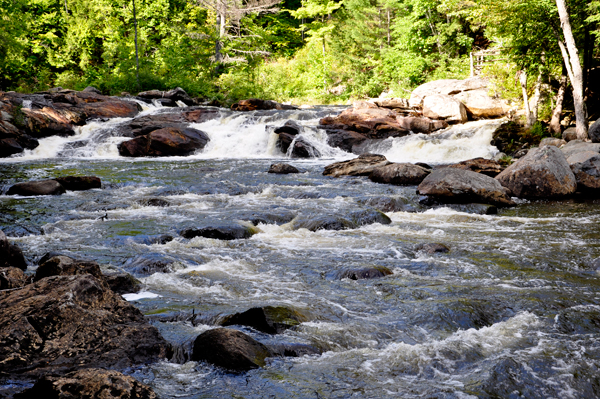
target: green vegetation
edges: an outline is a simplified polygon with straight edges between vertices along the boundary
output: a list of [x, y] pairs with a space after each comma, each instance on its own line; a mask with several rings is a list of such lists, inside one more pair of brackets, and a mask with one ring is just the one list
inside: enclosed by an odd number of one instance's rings
[[[405, 97], [419, 84], [435, 79], [468, 77], [470, 73], [469, 53], [488, 48], [501, 49], [503, 62], [485, 65], [483, 73], [492, 79], [491, 91], [496, 95], [522, 103], [522, 89], [516, 73], [526, 74], [526, 94], [541, 99], [533, 119], [550, 119], [563, 70], [563, 55], [559, 43], [565, 43], [555, 0], [282, 0], [222, 1], [210, 0], [0, 0], [0, 89], [30, 92], [58, 86], [80, 90], [91, 84], [107, 94], [182, 87], [191, 95], [226, 104], [242, 98], [257, 97], [296, 102], [345, 102], [352, 99], [378, 96], [385, 91], [389, 96]], [[598, 64], [599, 52], [595, 40], [600, 31], [600, 1], [571, 0], [566, 4], [584, 72]], [[139, 56], [139, 83], [136, 78], [134, 1], [136, 9]]]

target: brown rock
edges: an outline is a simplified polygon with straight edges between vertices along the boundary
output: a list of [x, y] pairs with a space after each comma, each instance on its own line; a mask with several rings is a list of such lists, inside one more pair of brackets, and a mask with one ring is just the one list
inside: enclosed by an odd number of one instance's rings
[[9, 195], [34, 196], [41, 195], [57, 195], [63, 194], [67, 191], [60, 183], [53, 179], [49, 179], [47, 180], [37, 181], [18, 183], [10, 187], [6, 194]]
[[396, 109], [409, 109], [411, 108], [407, 99], [401, 98], [385, 98], [381, 99], [374, 99], [373, 102], [378, 106], [383, 108]]
[[14, 267], [2, 267], [0, 270], [0, 290], [10, 289], [17, 288], [21, 287], [28, 283], [28, 278], [21, 269]]
[[81, 398], [92, 399], [153, 399], [157, 397], [151, 388], [143, 384], [131, 377], [114, 370], [108, 370], [93, 368], [89, 368], [69, 373], [63, 376], [44, 376], [36, 382], [34, 386], [15, 396], [15, 399], [38, 399], [42, 398], [71, 399]]
[[235, 314], [225, 317], [221, 323], [222, 326], [242, 325], [251, 327], [259, 331], [271, 334], [279, 334], [290, 328], [298, 325], [303, 322], [309, 320], [298, 311], [282, 306], [265, 306], [261, 307], [252, 308], [244, 312]]
[[397, 113], [389, 109], [377, 108], [356, 108], [356, 103], [354, 107], [346, 110], [336, 117], [327, 117], [320, 120], [320, 127], [326, 130], [348, 130], [363, 134], [368, 138], [375, 139], [384, 139], [390, 137], [401, 137], [408, 134], [409, 130], [401, 126], [396, 119]]
[[437, 130], [443, 129], [448, 127], [448, 122], [440, 120], [433, 120], [428, 118], [420, 117], [400, 117], [400, 116], [396, 118], [400, 126], [409, 130], [416, 133], [430, 133]]
[[374, 182], [387, 184], [400, 185], [419, 185], [423, 180], [431, 171], [420, 166], [409, 163], [393, 163], [387, 165], [375, 168], [369, 176], [369, 179]]
[[507, 190], [500, 185], [499, 182], [488, 176], [470, 171], [452, 168], [444, 168], [435, 170], [422, 181], [417, 190], [419, 194], [429, 196], [443, 203], [487, 203], [499, 206], [513, 206], [514, 203], [507, 194]]
[[152, 131], [152, 132], [146, 135], [121, 143], [118, 147], [120, 155], [132, 157], [151, 156], [183, 156], [188, 155], [199, 149], [203, 148], [209, 140], [208, 136], [203, 132], [199, 130], [190, 128], [176, 128], [170, 127]]
[[572, 141], [577, 140], [577, 135], [576, 128], [574, 127], [570, 127], [566, 129], [565, 129], [562, 134], [562, 138], [567, 142], [571, 142]]
[[491, 177], [494, 177], [503, 171], [504, 169], [498, 162], [493, 160], [481, 158], [474, 158], [474, 159], [463, 161], [459, 163], [447, 166], [447, 167], [473, 171], [477, 173], [481, 173]]
[[347, 161], [337, 162], [326, 166], [324, 170], [323, 175], [335, 177], [346, 176], [367, 176], [371, 174], [375, 168], [387, 165], [391, 163], [383, 155], [371, 154], [362, 154], [357, 158]]
[[41, 264], [36, 271], [34, 281], [38, 281], [45, 277], [56, 276], [64, 276], [73, 275], [90, 274], [102, 280], [103, 276], [99, 266], [97, 262], [79, 261], [66, 256], [55, 256]]
[[563, 153], [557, 147], [547, 146], [530, 150], [527, 155], [511, 165], [495, 178], [516, 196], [522, 198], [542, 199], [562, 197], [573, 194], [577, 187], [577, 182]]
[[0, 268], [9, 267], [15, 267], [24, 270], [27, 268], [27, 263], [20, 248], [15, 244], [11, 244], [8, 240], [4, 232], [0, 229]]
[[124, 368], [164, 358], [168, 345], [155, 328], [146, 322], [141, 312], [110, 290], [106, 283], [88, 274], [84, 275], [48, 277], [15, 291], [0, 291], [0, 372], [9, 375], [45, 375], [49, 373], [91, 367]]
[[298, 169], [291, 165], [283, 163], [277, 163], [271, 165], [268, 171], [268, 173], [280, 174], [301, 173]]
[[347, 278], [353, 280], [369, 279], [380, 278], [393, 274], [388, 268], [381, 266], [370, 267], [357, 269], [349, 269], [343, 270], [336, 275], [337, 278], [342, 279]]
[[292, 109], [297, 109], [297, 107], [285, 104], [281, 104], [271, 100], [264, 100], [253, 98], [251, 99], [241, 100], [231, 106], [231, 109], [235, 111], [245, 111], [266, 110], [270, 110], [275, 109], [279, 110]]
[[327, 129], [326, 131], [328, 138], [328, 145], [339, 148], [347, 152], [354, 152], [356, 146], [357, 146], [368, 140], [366, 136], [360, 133], [354, 132], [355, 131], [343, 130]]
[[66, 176], [54, 179], [58, 182], [67, 190], [74, 191], [79, 191], [92, 189], [97, 188], [101, 188], [101, 182], [100, 178], [93, 176]]

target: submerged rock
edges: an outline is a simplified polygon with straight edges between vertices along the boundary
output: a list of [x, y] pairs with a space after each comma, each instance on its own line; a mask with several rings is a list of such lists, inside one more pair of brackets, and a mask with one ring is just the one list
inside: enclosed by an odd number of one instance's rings
[[300, 173], [300, 171], [295, 167], [291, 165], [283, 163], [277, 163], [271, 165], [267, 173], [280, 174]]
[[558, 148], [550, 146], [533, 149], [525, 156], [510, 166], [495, 178], [499, 182], [516, 196], [521, 198], [542, 199], [563, 197], [575, 193], [577, 183], [574, 175], [563, 153]]
[[266, 306], [260, 307], [252, 308], [244, 312], [235, 314], [225, 317], [220, 324], [223, 326], [239, 325], [251, 327], [259, 331], [271, 334], [279, 334], [290, 328], [294, 327], [307, 320], [307, 318], [296, 310], [281, 306]]
[[214, 226], [208, 226], [200, 228], [187, 228], [181, 232], [181, 236], [188, 239], [196, 237], [202, 237], [223, 240], [245, 239], [249, 238], [256, 233], [256, 230], [246, 225], [232, 222]]
[[24, 274], [23, 270], [15, 267], [0, 267], [0, 290], [12, 289], [21, 287], [25, 285], [29, 282], [29, 278]]
[[388, 225], [386, 224], [391, 224], [391, 219], [386, 215], [382, 212], [376, 209], [366, 209], [352, 212], [348, 214], [348, 219], [352, 221], [357, 227], [378, 223]]
[[373, 267], [364, 268], [356, 269], [346, 269], [341, 271], [337, 273], [336, 277], [339, 279], [347, 278], [352, 280], [369, 279], [380, 278], [389, 275], [393, 274], [392, 271], [385, 267], [381, 266], [375, 266]]
[[269, 345], [269, 349], [272, 351], [272, 356], [287, 357], [300, 357], [308, 355], [317, 355], [322, 353], [322, 350], [314, 346], [306, 344], [294, 343], [278, 343]]
[[63, 376], [44, 376], [37, 381], [34, 386], [15, 396], [15, 399], [37, 399], [41, 398], [54, 399], [73, 399], [77, 398], [100, 399], [155, 399], [157, 396], [149, 386], [143, 384], [131, 377], [114, 370], [107, 370], [95, 368], [89, 368], [69, 373]]
[[156, 328], [147, 323], [140, 311], [110, 290], [106, 283], [88, 274], [72, 276], [55, 276], [46, 278], [15, 291], [0, 291], [0, 372], [10, 375], [41, 375], [92, 366], [97, 367], [123, 368], [158, 360], [165, 357], [168, 345]]
[[337, 230], [354, 229], [362, 226], [376, 223], [385, 224], [390, 224], [392, 220], [380, 211], [375, 209], [369, 209], [351, 212], [344, 216], [330, 215], [308, 216], [298, 217], [292, 221], [292, 228], [297, 229], [304, 228], [314, 232], [320, 230]]
[[393, 163], [387, 165], [375, 168], [369, 176], [369, 179], [374, 182], [387, 184], [400, 185], [419, 185], [430, 172], [431, 171], [420, 166], [409, 163]]
[[367, 176], [371, 174], [375, 168], [385, 166], [392, 163], [387, 160], [385, 156], [376, 154], [362, 154], [357, 158], [347, 161], [337, 162], [326, 166], [324, 170], [323, 175], [335, 177], [346, 176]]
[[138, 203], [143, 206], [163, 207], [167, 207], [170, 206], [170, 202], [161, 198], [148, 198], [146, 199], [140, 200]]
[[446, 253], [450, 251], [450, 250], [446, 245], [437, 243], [428, 243], [426, 244], [422, 244], [418, 245], [415, 247], [415, 251], [423, 252], [428, 254], [441, 253]]
[[451, 203], [489, 203], [498, 206], [513, 206], [514, 203], [507, 194], [507, 190], [496, 180], [488, 176], [470, 171], [451, 168], [436, 169], [428, 176], [423, 181], [417, 188], [418, 194], [430, 196], [437, 201]]
[[239, 331], [225, 328], [216, 328], [205, 332], [200, 335], [194, 340], [191, 358], [194, 361], [204, 361], [227, 370], [237, 372], [241, 372], [266, 366], [266, 358], [273, 355], [269, 348], [247, 335]]
[[60, 195], [66, 192], [65, 188], [57, 181], [53, 179], [47, 179], [49, 180], [34, 181], [28, 182], [18, 183], [10, 187], [6, 195], [36, 196], [41, 195]]
[[240, 217], [241, 220], [248, 220], [255, 226], [261, 223], [264, 224], [275, 224], [280, 225], [291, 222], [296, 216], [295, 213], [285, 209], [279, 210], [275, 209], [271, 211], [253, 213], [249, 215]]
[[191, 128], [182, 128], [169, 127], [161, 129], [155, 130], [148, 134], [119, 144], [118, 149], [121, 156], [133, 157], [152, 156], [185, 156], [203, 148], [208, 143], [209, 139], [207, 134], [199, 130]]
[[163, 254], [157, 253], [150, 253], [148, 254], [144, 254], [127, 260], [123, 265], [124, 269], [138, 276], [148, 276], [157, 273], [168, 273], [173, 271], [172, 266], [175, 260]]

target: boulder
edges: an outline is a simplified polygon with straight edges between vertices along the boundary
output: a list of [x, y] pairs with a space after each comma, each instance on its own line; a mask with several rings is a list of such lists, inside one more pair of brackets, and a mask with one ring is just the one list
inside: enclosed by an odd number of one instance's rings
[[89, 274], [72, 276], [55, 276], [46, 278], [15, 291], [0, 291], [0, 372], [6, 375], [38, 376], [89, 367], [127, 368], [164, 358], [169, 345], [160, 335], [157, 329], [146, 322], [141, 312], [110, 290], [106, 283]]
[[270, 334], [279, 334], [290, 328], [294, 327], [308, 320], [306, 317], [297, 311], [283, 306], [266, 306], [260, 307], [252, 308], [244, 312], [231, 315], [224, 318], [220, 324], [226, 326], [238, 325], [251, 327], [258, 331]]
[[415, 251], [422, 252], [429, 254], [440, 253], [446, 253], [450, 251], [448, 247], [445, 245], [437, 243], [428, 243], [426, 244], [422, 244], [418, 245], [415, 247]]
[[66, 192], [65, 188], [57, 181], [53, 179], [46, 180], [18, 183], [10, 187], [6, 195], [36, 196], [43, 195], [60, 195]]
[[158, 397], [149, 386], [143, 384], [131, 377], [114, 370], [107, 370], [96, 368], [89, 368], [69, 373], [63, 376], [56, 376], [46, 375], [41, 378], [30, 388], [16, 395], [14, 399], [37, 399], [42, 398], [55, 399], [73, 399], [77, 398], [96, 399], [154, 399]]
[[448, 128], [448, 122], [443, 120], [433, 120], [429, 118], [421, 117], [405, 117], [397, 116], [397, 121], [400, 126], [415, 133], [422, 133], [427, 134], [438, 130]]
[[170, 202], [161, 198], [146, 198], [148, 199], [139, 200], [138, 203], [143, 206], [162, 207], [168, 207], [170, 206]]
[[567, 142], [563, 139], [556, 138], [552, 137], [547, 137], [543, 139], [539, 142], [539, 147], [547, 146], [551, 146], [560, 147], [567, 144]]
[[243, 100], [233, 104], [230, 108], [234, 111], [244, 111], [267, 110], [290, 110], [297, 109], [297, 107], [291, 105], [281, 104], [271, 100], [264, 100], [253, 98], [249, 99]]
[[451, 165], [447, 167], [472, 171], [477, 173], [481, 173], [491, 177], [495, 177], [504, 170], [504, 167], [494, 160], [487, 159], [481, 158], [476, 158], [464, 161]]
[[353, 107], [345, 110], [336, 117], [327, 117], [320, 120], [319, 128], [324, 129], [329, 135], [329, 131], [336, 131], [340, 130], [357, 132], [362, 134], [366, 137], [372, 139], [383, 139], [391, 137], [402, 137], [409, 134], [409, 129], [402, 127], [398, 122], [397, 118], [398, 114], [393, 110], [382, 108], [377, 108], [375, 105], [365, 106], [356, 103]]
[[194, 340], [191, 358], [194, 361], [204, 361], [227, 370], [237, 372], [241, 372], [266, 366], [266, 358], [273, 355], [269, 348], [247, 335], [239, 331], [225, 328], [216, 328], [205, 332], [201, 334]]
[[207, 134], [199, 130], [191, 128], [182, 128], [168, 127], [161, 129], [155, 130], [148, 134], [119, 144], [118, 149], [121, 156], [133, 157], [150, 156], [185, 156], [203, 148], [210, 139]]
[[382, 224], [391, 224], [391, 219], [382, 212], [376, 209], [367, 209], [350, 212], [346, 217], [351, 221], [358, 227], [377, 223]]
[[141, 282], [131, 275], [127, 273], [111, 273], [104, 275], [104, 279], [112, 291], [118, 294], [136, 293], [141, 290]]
[[485, 79], [478, 77], [473, 77], [463, 80], [451, 79], [439, 80], [428, 82], [416, 88], [411, 94], [409, 101], [410, 107], [421, 107], [423, 104], [423, 100], [428, 96], [439, 94], [451, 96], [464, 92], [474, 90], [483, 89], [487, 88], [488, 83]]
[[425, 97], [423, 101], [423, 116], [433, 119], [442, 119], [451, 124], [454, 123], [465, 123], [468, 119], [465, 106], [458, 100], [448, 95], [436, 94]]
[[[147, 91], [138, 93], [136, 96], [144, 100], [156, 100], [164, 106], [177, 106], [177, 101], [181, 101], [186, 105], [190, 106], [195, 104], [195, 102], [182, 88], [178, 87], [169, 91], [151, 90]], [[165, 104], [162, 103], [163, 100], [166, 100]]]
[[293, 220], [296, 216], [296, 214], [286, 209], [274, 209], [274, 210], [262, 212], [256, 212], [249, 215], [243, 216], [238, 219], [243, 220], [248, 220], [255, 226], [261, 223], [264, 224], [275, 224], [280, 225], [288, 223]]
[[402, 211], [409, 212], [413, 212], [416, 210], [403, 198], [399, 198], [380, 196], [378, 197], [372, 197], [364, 199], [359, 199], [358, 202], [359, 204], [371, 207], [381, 211], [382, 212], [397, 212]]
[[593, 143], [600, 143], [600, 119], [598, 119], [589, 127], [588, 132], [588, 136], [592, 142]]
[[326, 129], [327, 138], [327, 142], [329, 146], [339, 148], [347, 152], [355, 152], [355, 146], [357, 146], [369, 139], [363, 134], [352, 131], [339, 129]]
[[565, 129], [562, 134], [562, 138], [567, 142], [573, 141], [578, 139], [577, 136], [577, 132], [575, 127], [570, 127], [566, 129]]
[[147, 253], [127, 260], [122, 267], [126, 270], [138, 276], [149, 276], [155, 273], [168, 273], [173, 271], [172, 265], [175, 261], [171, 258], [163, 254], [157, 253]]
[[593, 152], [600, 153], [600, 143], [594, 143], [584, 142], [580, 140], [574, 140], [569, 142], [565, 145], [560, 148], [562, 152], [567, 159], [575, 154], [585, 152]]
[[85, 92], [91, 92], [100, 95], [102, 94], [102, 92], [96, 88], [92, 86], [88, 86], [82, 91]]
[[577, 183], [574, 175], [563, 153], [557, 147], [546, 146], [530, 150], [528, 154], [507, 168], [495, 178], [499, 182], [516, 196], [521, 198], [542, 199], [563, 197], [575, 193]]
[[279, 174], [301, 173], [300, 172], [296, 167], [295, 167], [291, 165], [283, 163], [278, 163], [274, 164], [271, 164], [270, 169], [269, 167], [268, 173]]
[[310, 355], [317, 355], [322, 353], [322, 350], [314, 346], [306, 344], [296, 343], [277, 343], [275, 344], [270, 344], [269, 348], [273, 356], [286, 357], [300, 357]]
[[498, 99], [490, 97], [487, 89], [480, 89], [464, 91], [453, 96], [456, 99], [463, 103], [465, 106], [469, 119], [491, 119], [505, 116], [508, 112], [509, 108], [506, 103]]
[[187, 239], [190, 239], [196, 237], [202, 237], [223, 240], [248, 239], [257, 232], [257, 230], [245, 224], [231, 222], [213, 226], [209, 226], [198, 228], [187, 228], [181, 232], [181, 236]]
[[115, 128], [120, 136], [133, 138], [146, 135], [156, 130], [169, 127], [174, 128], [183, 129], [187, 128], [189, 123], [201, 123], [220, 117], [220, 112], [217, 108], [203, 107], [195, 107], [191, 108], [175, 108], [163, 113], [154, 114], [137, 117], [126, 123], [120, 125]]
[[74, 191], [80, 191], [98, 188], [101, 188], [101, 182], [100, 178], [93, 176], [66, 176], [54, 179], [58, 182], [67, 190]]
[[352, 280], [369, 279], [380, 278], [389, 275], [393, 274], [388, 268], [381, 266], [376, 266], [372, 267], [355, 269], [346, 269], [338, 272], [336, 276], [338, 279], [342, 279], [347, 278]]
[[376, 223], [385, 224], [390, 224], [392, 220], [380, 211], [375, 209], [368, 209], [366, 210], [355, 211], [343, 216], [331, 215], [309, 216], [298, 217], [292, 221], [292, 228], [297, 229], [304, 228], [310, 231], [327, 230], [337, 230], [354, 229], [362, 226]]
[[374, 182], [387, 184], [400, 185], [419, 185], [425, 177], [431, 172], [431, 171], [420, 166], [409, 163], [393, 163], [387, 165], [375, 168], [369, 176], [369, 179]]
[[375, 168], [391, 164], [383, 155], [371, 154], [362, 154], [357, 158], [347, 161], [337, 162], [326, 166], [322, 175], [335, 177], [346, 176], [367, 176], [371, 174]]
[[592, 151], [577, 153], [568, 158], [567, 161], [576, 179], [579, 191], [586, 192], [597, 192], [600, 188], [600, 154]]
[[15, 267], [24, 270], [27, 268], [27, 263], [20, 248], [15, 244], [11, 244], [2, 230], [0, 230], [0, 268], [9, 267]]
[[295, 135], [299, 134], [303, 132], [303, 128], [297, 121], [293, 120], [287, 120], [283, 126], [274, 129], [274, 133], [278, 134], [282, 133], [286, 133], [291, 135]]
[[49, 259], [40, 265], [36, 271], [34, 282], [46, 277], [55, 276], [62, 276], [86, 274], [90, 274], [100, 279], [103, 279], [103, 275], [97, 262], [79, 261], [66, 256], [56, 256]]
[[434, 199], [443, 203], [489, 203], [498, 206], [513, 206], [514, 203], [507, 194], [507, 190], [501, 186], [499, 182], [488, 176], [467, 170], [451, 168], [444, 168], [435, 170], [428, 176], [423, 181], [418, 187], [417, 192], [422, 195], [426, 195]]
[[12, 267], [0, 267], [0, 290], [12, 289], [21, 287], [25, 285], [29, 282], [28, 278], [20, 268]]
[[311, 144], [301, 136], [294, 135], [287, 133], [280, 133], [276, 146], [278, 148], [285, 154], [289, 154], [290, 157], [295, 158], [313, 158], [321, 156], [320, 152]]
[[396, 109], [407, 110], [411, 108], [407, 99], [401, 98], [378, 98], [373, 100], [373, 103], [382, 108]]

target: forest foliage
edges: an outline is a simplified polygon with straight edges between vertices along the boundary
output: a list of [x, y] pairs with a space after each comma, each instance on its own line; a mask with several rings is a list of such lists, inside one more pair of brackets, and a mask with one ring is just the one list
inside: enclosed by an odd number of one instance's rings
[[[490, 65], [484, 70], [496, 84], [497, 94], [517, 100], [521, 95], [515, 77], [517, 71], [526, 70], [533, 82], [538, 76], [546, 83], [547, 99], [555, 94], [563, 63], [558, 43], [562, 35], [555, 0], [284, 0], [280, 2], [261, 0], [0, 0], [0, 90], [37, 91], [56, 86], [79, 89], [92, 85], [108, 94], [180, 87], [195, 96], [227, 104], [241, 98], [258, 97], [286, 101], [343, 102], [350, 99], [374, 97], [386, 92], [398, 97], [406, 97], [414, 87], [431, 79], [464, 78], [470, 75], [469, 53], [491, 48], [501, 49], [505, 62]], [[582, 63], [589, 69], [597, 65], [600, 54], [596, 39], [599, 33], [600, 0], [568, 0], [567, 4]], [[135, 21], [137, 25], [139, 59], [139, 78], [136, 64]], [[221, 26], [216, 22], [219, 15], [223, 15]]]

